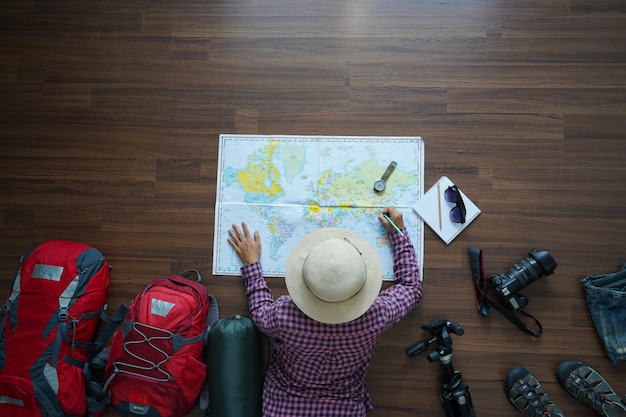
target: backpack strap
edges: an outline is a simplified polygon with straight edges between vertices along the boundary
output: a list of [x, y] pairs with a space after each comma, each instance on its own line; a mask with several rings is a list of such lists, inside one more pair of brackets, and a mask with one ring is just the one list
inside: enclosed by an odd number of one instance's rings
[[219, 318], [219, 308], [218, 303], [216, 297], [212, 294], [210, 293], [208, 294], [210, 302], [209, 314], [207, 317], [207, 327], [209, 331], [217, 321]]
[[109, 401], [109, 397], [108, 393], [104, 388], [104, 384], [100, 382], [92, 372], [91, 368], [96, 369], [104, 369], [108, 360], [109, 349], [104, 349], [105, 344], [109, 341], [117, 329], [123, 321], [130, 308], [123, 303], [111, 317], [106, 312], [108, 307], [106, 304], [100, 313], [100, 319], [106, 323], [93, 343], [88, 354], [88, 359], [82, 366], [83, 373], [86, 378], [86, 382], [88, 417], [93, 417], [100, 414], [106, 407]]
[[8, 300], [0, 309], [0, 371], [4, 368], [6, 361], [5, 328], [8, 318], [10, 314], [10, 309], [12, 302]]
[[[47, 358], [51, 358], [51, 361], [55, 359], [52, 355], [55, 350], [55, 345], [56, 341], [53, 341], [46, 349], [39, 358], [35, 361], [30, 369], [34, 395], [39, 406], [40, 411], [44, 417], [72, 417], [65, 414], [59, 401], [55, 388], [58, 383], [54, 370], [55, 366], [48, 364]], [[46, 370], [51, 371], [49, 376]]]
[[527, 326], [510, 310], [498, 302], [493, 300], [488, 296], [489, 288], [487, 280], [484, 271], [484, 265], [482, 253], [482, 249], [474, 247], [469, 247], [470, 263], [471, 268], [475, 285], [476, 303], [477, 308], [483, 317], [488, 317], [490, 310], [490, 306], [499, 312], [506, 318], [514, 324], [518, 329], [527, 334], [534, 337], [539, 337], [543, 331], [541, 323], [533, 316], [523, 310], [519, 310], [523, 316], [533, 319], [538, 327], [538, 331], [533, 330]]
[[101, 330], [96, 339], [92, 344], [92, 347], [90, 351], [90, 357], [93, 357], [102, 351], [106, 343], [110, 340], [117, 329], [124, 320], [125, 317], [129, 310], [128, 306], [124, 304], [121, 304], [117, 311], [110, 317], [106, 312], [109, 306], [105, 304], [100, 313], [100, 319], [106, 323], [104, 328]]
[[[62, 342], [65, 341], [71, 344], [71, 348], [74, 349], [76, 345], [75, 332], [73, 332], [71, 340], [68, 335], [68, 328], [67, 323], [69, 316], [68, 311], [75, 299], [81, 279], [80, 274], [77, 274], [64, 290], [58, 298], [59, 306], [57, 312], [57, 336], [54, 342], [54, 349], [51, 361], [51, 366], [56, 367]], [[75, 322], [72, 320], [71, 325], [72, 329], [75, 329]]]
[[[207, 317], [207, 330], [205, 334], [205, 350], [204, 359], [206, 364], [208, 364], [208, 354], [209, 334], [211, 329], [219, 319], [219, 309], [217, 300], [213, 294], [209, 293], [210, 306], [209, 313]], [[209, 410], [209, 379], [207, 374], [207, 378], [198, 398], [198, 406], [205, 416], [208, 416]]]
[[21, 290], [21, 267], [25, 258], [25, 255], [20, 258], [18, 268], [14, 279], [11, 293], [4, 305], [0, 309], [0, 370], [4, 368], [6, 360], [5, 351], [6, 353], [5, 340], [5, 328], [7, 321], [11, 318], [11, 325], [13, 329], [16, 326], [15, 317], [11, 317], [11, 314], [12, 306], [19, 297]]
[[[105, 304], [102, 310], [98, 312], [88, 314], [84, 314], [81, 318], [91, 318], [98, 317], [106, 323], [98, 335], [94, 342], [84, 342], [76, 341], [74, 337], [70, 339], [67, 335], [66, 330], [62, 332], [62, 338], [72, 344], [72, 348], [75, 346], [86, 348], [88, 349], [87, 361], [84, 362], [65, 356], [64, 361], [82, 369], [86, 376], [89, 377], [91, 373], [84, 372], [92, 362], [91, 359], [103, 350], [104, 346], [112, 336], [123, 320], [129, 308], [125, 305], [121, 305], [115, 314], [110, 318], [106, 313], [108, 306]], [[72, 322], [72, 329], [75, 329], [75, 324], [78, 320]]]

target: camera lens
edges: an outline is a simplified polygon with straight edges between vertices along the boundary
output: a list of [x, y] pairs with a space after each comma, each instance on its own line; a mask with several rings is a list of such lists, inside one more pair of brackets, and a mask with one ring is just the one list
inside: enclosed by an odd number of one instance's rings
[[544, 275], [548, 275], [552, 273], [556, 267], [556, 262], [552, 256], [546, 251], [538, 251], [536, 248], [530, 251], [528, 258], [523, 259], [509, 270], [510, 284], [508, 289], [512, 293], [514, 293], [540, 278]]
[[531, 259], [535, 260], [537, 264], [541, 269], [544, 275], [549, 275], [553, 273], [557, 266], [555, 259], [551, 256], [549, 252], [545, 251], [540, 251], [535, 248], [530, 251], [529, 256]]
[[508, 288], [513, 293], [520, 289], [525, 287], [538, 279], [542, 276], [541, 270], [534, 260], [528, 258], [520, 261], [509, 270], [510, 279], [516, 283]]

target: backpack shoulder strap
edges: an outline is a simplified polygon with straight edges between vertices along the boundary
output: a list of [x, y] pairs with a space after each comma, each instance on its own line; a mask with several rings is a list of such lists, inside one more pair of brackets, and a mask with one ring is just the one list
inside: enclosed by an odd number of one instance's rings
[[128, 306], [123, 303], [111, 317], [105, 311], [109, 308], [106, 304], [100, 314], [100, 319], [106, 323], [93, 343], [93, 345], [89, 353], [90, 354], [90, 358], [95, 356], [102, 351], [106, 343], [110, 340], [117, 329], [124, 320], [125, 317], [129, 310]]
[[216, 297], [212, 294], [210, 293], [208, 294], [210, 302], [209, 309], [209, 313], [207, 317], [207, 328], [210, 330], [217, 321], [219, 318], [219, 308], [218, 303]]
[[108, 359], [109, 349], [103, 347], [111, 338], [124, 319], [129, 310], [128, 306], [123, 303], [111, 317], [106, 313], [107, 305], [101, 312], [100, 319], [106, 323], [98, 335], [89, 352], [88, 358], [83, 367], [83, 372], [86, 377], [87, 400], [88, 412], [87, 416], [90, 417], [97, 415], [106, 408], [109, 400], [108, 394], [103, 383], [100, 382], [92, 372], [91, 368], [99, 370], [104, 368]]

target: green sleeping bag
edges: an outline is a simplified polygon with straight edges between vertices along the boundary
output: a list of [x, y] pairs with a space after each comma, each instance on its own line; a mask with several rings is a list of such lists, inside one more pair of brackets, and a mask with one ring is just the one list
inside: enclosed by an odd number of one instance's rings
[[238, 315], [233, 317], [219, 319], [210, 330], [208, 348], [209, 400], [208, 417], [260, 417], [262, 409], [262, 384], [259, 337], [259, 333], [250, 318]]

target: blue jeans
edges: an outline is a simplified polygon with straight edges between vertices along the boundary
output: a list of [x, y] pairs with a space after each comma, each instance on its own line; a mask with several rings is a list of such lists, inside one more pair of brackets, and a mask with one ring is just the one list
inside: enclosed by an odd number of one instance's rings
[[609, 358], [613, 364], [626, 360], [626, 263], [620, 272], [609, 274], [588, 276], [580, 281], [587, 300], [587, 304], [600, 339]]

